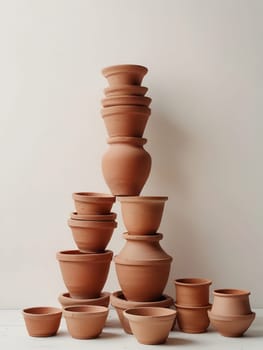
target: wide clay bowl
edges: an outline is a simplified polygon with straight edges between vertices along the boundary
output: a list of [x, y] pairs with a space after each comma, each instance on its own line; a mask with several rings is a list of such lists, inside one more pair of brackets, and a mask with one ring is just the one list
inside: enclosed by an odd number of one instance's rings
[[210, 319], [212, 327], [222, 335], [228, 337], [239, 337], [243, 335], [251, 325], [255, 318], [255, 313], [253, 312], [246, 315], [234, 316], [223, 316], [215, 315], [211, 312], [208, 311], [208, 315]]
[[30, 307], [32, 308], [27, 308], [23, 310], [23, 315], [26, 327], [29, 335], [33, 337], [45, 337], [54, 336], [57, 332], [59, 328], [62, 314], [62, 310], [58, 308], [52, 307]]
[[142, 81], [143, 77], [144, 77], [148, 70], [146, 67], [140, 65], [128, 64], [124, 64], [120, 65], [117, 65], [106, 67], [102, 70], [102, 73], [107, 80], [110, 86], [123, 85], [140, 85]]
[[135, 85], [118, 85], [114, 86], [111, 86], [104, 89], [104, 92], [107, 97], [120, 96], [143, 96], [147, 93], [148, 89], [149, 88], [141, 86]]
[[92, 192], [78, 192], [73, 194], [72, 196], [75, 203], [76, 212], [79, 214], [84, 215], [88, 215], [109, 214], [113, 205], [115, 201], [115, 197], [111, 195], [102, 193]]
[[209, 288], [212, 282], [211, 280], [203, 278], [181, 278], [174, 281], [175, 286], [176, 298], [177, 305], [197, 307], [200, 306], [205, 306], [209, 304]]
[[126, 299], [123, 294], [122, 291], [117, 291], [113, 293], [112, 293], [110, 297], [110, 301], [112, 306], [114, 307], [116, 311], [121, 324], [125, 332], [132, 335], [132, 331], [130, 327], [128, 319], [124, 317], [123, 312], [127, 309], [139, 307], [158, 307], [169, 308], [173, 305], [174, 301], [173, 300], [170, 296], [163, 294], [160, 299], [152, 302], [137, 302], [131, 301]]
[[149, 345], [165, 343], [168, 337], [170, 331], [174, 322], [176, 315], [176, 311], [171, 309], [158, 307], [139, 307], [125, 310], [124, 315], [128, 320], [132, 331], [138, 342], [140, 343]]
[[86, 299], [72, 298], [69, 293], [64, 293], [59, 295], [58, 300], [63, 308], [70, 306], [81, 305], [92, 305], [103, 306], [108, 307], [110, 299], [110, 293], [108, 292], [102, 292], [98, 298], [88, 299]]
[[92, 221], [113, 221], [116, 219], [117, 215], [117, 214], [112, 212], [108, 214], [102, 214], [84, 215], [84, 214], [82, 215], [76, 212], [72, 212], [70, 218], [74, 220]]
[[175, 307], [176, 305], [177, 315], [177, 324], [180, 330], [186, 333], [201, 333], [206, 332], [210, 322], [208, 316], [208, 311], [211, 307], [211, 305], [210, 304], [206, 306], [198, 307], [189, 307], [178, 305], [176, 302]]
[[79, 306], [69, 306], [63, 309], [63, 315], [66, 321], [67, 328], [72, 337], [78, 339], [90, 339], [98, 337], [102, 331], [106, 321], [109, 311], [107, 307], [101, 306], [89, 305], [85, 306], [81, 305]]
[[213, 304], [211, 312], [215, 315], [228, 316], [239, 315], [243, 315], [250, 314], [251, 310], [250, 306], [249, 299], [250, 292], [245, 290], [233, 289], [218, 289], [213, 292], [214, 297]]
[[105, 107], [117, 106], [124, 105], [128, 105], [133, 106], [131, 105], [140, 106], [144, 106], [148, 107], [152, 101], [150, 97], [140, 96], [127, 96], [123, 95], [125, 96], [113, 96], [102, 99], [102, 106]]

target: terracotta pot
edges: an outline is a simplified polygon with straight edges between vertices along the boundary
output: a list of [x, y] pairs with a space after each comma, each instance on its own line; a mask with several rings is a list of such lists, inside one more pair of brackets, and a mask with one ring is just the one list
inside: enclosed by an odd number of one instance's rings
[[146, 67], [140, 65], [128, 64], [125, 64], [121, 65], [117, 65], [106, 67], [102, 70], [102, 74], [106, 77], [110, 86], [116, 86], [125, 84], [130, 85], [140, 85], [142, 81], [143, 77], [144, 77], [148, 70]]
[[208, 311], [211, 307], [211, 305], [210, 304], [206, 306], [196, 307], [188, 307], [175, 304], [177, 312], [177, 323], [180, 330], [186, 333], [201, 333], [206, 332], [210, 322], [208, 316]]
[[118, 196], [139, 195], [150, 173], [151, 165], [151, 157], [148, 152], [144, 150], [143, 146], [147, 141], [146, 139], [129, 137], [115, 137], [108, 140], [109, 148], [102, 158], [102, 170], [105, 181], [113, 194]]
[[57, 259], [58, 259], [64, 282], [72, 298], [88, 299], [93, 298], [98, 298], [100, 295], [107, 278], [113, 254], [113, 252], [109, 250], [102, 253], [82, 253], [78, 250], [70, 250], [66, 251], [57, 252]]
[[116, 200], [114, 196], [108, 194], [91, 192], [76, 192], [78, 193], [73, 193], [72, 197], [73, 197], [75, 203], [75, 207], [78, 214], [84, 215], [88, 215], [109, 214], [113, 205], [114, 201]]
[[176, 315], [176, 311], [171, 309], [166, 308], [154, 307], [139, 307], [125, 310], [124, 315], [129, 321], [130, 326], [132, 331], [136, 338], [139, 343], [151, 345], [156, 344], [160, 344], [165, 343], [167, 339], [173, 323], [175, 319]]
[[100, 296], [98, 298], [90, 299], [80, 299], [72, 298], [69, 293], [64, 293], [59, 295], [58, 300], [63, 308], [68, 307], [66, 306], [85, 305], [92, 305], [103, 306], [108, 307], [110, 299], [110, 293], [108, 292], [102, 292]]
[[63, 311], [63, 315], [66, 321], [67, 327], [69, 332], [73, 338], [80, 339], [90, 339], [97, 338], [101, 333], [106, 321], [108, 314], [109, 309], [103, 306], [88, 305], [88, 306], [81, 305], [79, 306], [72, 306], [66, 307]]
[[176, 303], [183, 306], [205, 306], [209, 304], [209, 288], [212, 283], [212, 281], [208, 279], [200, 278], [182, 278], [174, 281], [175, 285], [176, 297]]
[[125, 136], [128, 137], [142, 137], [149, 117], [151, 112], [150, 108], [143, 106], [113, 106], [102, 109], [102, 114], [103, 118], [109, 137]]
[[117, 221], [88, 221], [68, 219], [68, 224], [70, 228], [71, 228], [74, 240], [77, 246], [80, 251], [88, 253], [93, 252], [97, 253], [102, 252], [105, 250], [112, 236], [114, 230], [117, 226]]
[[148, 107], [150, 104], [152, 100], [150, 97], [140, 96], [135, 96], [131, 95], [131, 96], [124, 95], [122, 95], [117, 96], [113, 96], [102, 99], [102, 106], [104, 107], [119, 106], [123, 105], [134, 106], [144, 106]]
[[113, 221], [116, 219], [117, 215], [116, 213], [103, 214], [93, 215], [83, 215], [79, 214], [76, 212], [72, 212], [71, 215], [71, 219], [75, 220], [79, 220], [96, 221]]
[[119, 318], [121, 324], [125, 332], [129, 334], [133, 334], [132, 333], [128, 320], [123, 315], [124, 310], [132, 308], [141, 307], [165, 307], [169, 308], [174, 304], [173, 300], [170, 296], [164, 295], [158, 300], [151, 302], [136, 302], [127, 300], [124, 296], [122, 292], [123, 291], [117, 291], [113, 293], [112, 293], [110, 297], [110, 301], [112, 306], [115, 308]]
[[169, 197], [137, 196], [129, 196], [127, 197], [118, 197], [118, 199], [121, 203], [121, 208], [124, 224], [129, 234], [139, 235], [143, 235], [156, 233], [160, 225], [162, 217], [165, 202]]
[[254, 320], [255, 318], [255, 313], [253, 312], [246, 315], [232, 316], [221, 316], [213, 315], [213, 313], [208, 311], [208, 315], [210, 319], [212, 327], [222, 335], [228, 337], [239, 337], [243, 335], [250, 326]]
[[115, 86], [111, 86], [104, 89], [104, 92], [107, 97], [116, 96], [130, 96], [128, 95], [137, 96], [143, 96], [147, 93], [148, 89], [149, 88], [141, 86], [135, 85], [117, 85]]
[[129, 300], [142, 302], [149, 301], [155, 301], [161, 298], [163, 292], [168, 280], [172, 258], [172, 257], [165, 253], [158, 242], [163, 238], [162, 234], [148, 235], [141, 235], [139, 236], [126, 234], [123, 235], [127, 241], [125, 245], [118, 255], [114, 257], [116, 271], [119, 283], [124, 295]]
[[27, 331], [30, 336], [35, 337], [45, 337], [54, 336], [57, 332], [59, 328], [62, 314], [62, 310], [57, 308], [51, 307], [30, 307], [32, 308], [27, 308], [23, 310], [23, 315]]
[[218, 289], [213, 292], [214, 296], [213, 306], [211, 311], [214, 315], [221, 316], [234, 316], [250, 314], [251, 310], [250, 306], [249, 299], [250, 292], [248, 291], [236, 289]]

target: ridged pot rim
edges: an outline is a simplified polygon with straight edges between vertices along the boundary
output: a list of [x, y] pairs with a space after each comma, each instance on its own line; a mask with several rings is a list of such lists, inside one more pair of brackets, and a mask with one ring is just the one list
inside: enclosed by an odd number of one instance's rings
[[152, 266], [160, 264], [169, 264], [171, 263], [173, 259], [171, 256], [167, 256], [167, 258], [160, 259], [156, 259], [138, 260], [132, 260], [123, 258], [119, 258], [118, 254], [117, 256], [116, 254], [113, 259], [114, 263], [118, 265], [135, 266]]
[[209, 319], [221, 321], [228, 322], [236, 321], [237, 320], [244, 320], [252, 318], [255, 318], [256, 314], [257, 313], [253, 312], [243, 315], [218, 315], [213, 313], [212, 311], [208, 310], [208, 315]]
[[62, 299], [62, 300], [75, 302], [78, 301], [82, 303], [88, 302], [92, 302], [99, 301], [105, 299], [110, 298], [111, 294], [110, 292], [101, 292], [100, 296], [96, 298], [82, 299], [73, 298], [71, 297], [69, 292], [64, 292], [66, 293], [61, 293], [58, 297], [58, 299]]
[[[139, 100], [146, 101], [150, 104], [152, 100], [151, 98], [147, 96], [137, 95], [115, 95], [113, 96], [106, 96], [106, 97], [102, 99], [102, 103], [113, 100], [117, 99], [118, 100], [126, 99], [135, 100]], [[142, 105], [131, 104], [133, 105], [126, 104], [124, 106], [140, 106]], [[113, 106], [115, 106], [114, 104]], [[143, 104], [142, 106], [144, 106]]]
[[125, 116], [126, 116], [130, 115], [131, 117], [135, 114], [137, 115], [139, 114], [144, 115], [148, 117], [151, 113], [151, 109], [149, 107], [136, 105], [119, 105], [115, 106], [111, 106], [105, 107], [101, 109], [101, 115], [104, 117], [111, 116], [109, 115], [125, 114]]
[[109, 250], [105, 250], [104, 252], [98, 253], [83, 253], [78, 250], [64, 250], [66, 251], [61, 251], [57, 252], [56, 256], [57, 260], [61, 261], [80, 262], [87, 262], [92, 261], [93, 263], [97, 263], [105, 261], [111, 261], [113, 256], [113, 251]]
[[190, 306], [178, 304], [177, 305], [176, 300], [174, 304], [176, 308], [180, 309], [193, 310], [193, 311], [196, 310], [200, 310], [204, 309], [203, 310], [207, 309], [207, 310], [211, 309], [212, 305], [212, 304], [209, 303], [209, 304], [201, 306]]
[[194, 278], [188, 277], [190, 278], [183, 278], [175, 279], [174, 282], [175, 285], [189, 287], [197, 287], [206, 285], [210, 285], [212, 284], [212, 280], [204, 278], [198, 278], [192, 277]]
[[[156, 307], [152, 307], [148, 306], [150, 307], [136, 307], [127, 309], [123, 311], [125, 317], [129, 319], [140, 320], [143, 322], [149, 320], [158, 319], [162, 320], [174, 318], [177, 314], [176, 310], [170, 309], [171, 308]], [[143, 314], [144, 312], [149, 313], [147, 314]]]
[[94, 202], [98, 203], [99, 202], [110, 202], [114, 203], [116, 201], [116, 197], [112, 195], [104, 193], [94, 192], [76, 192], [72, 194], [72, 198], [75, 200], [83, 202]]
[[[104, 90], [105, 95], [110, 97], [111, 96], [119, 96], [117, 95], [111, 95], [111, 93], [113, 93], [117, 91], [124, 90], [128, 91], [126, 95], [124, 96], [143, 96], [147, 93], [148, 89], [148, 88], [144, 86], [136, 85], [121, 84], [119, 85], [106, 87]], [[134, 91], [140, 91], [140, 94], [135, 94]]]
[[214, 296], [225, 297], [229, 298], [233, 298], [247, 296], [251, 294], [250, 291], [246, 290], [237, 289], [227, 288], [225, 289], [217, 289], [213, 291]]
[[104, 316], [109, 313], [109, 308], [105, 306], [97, 305], [74, 305], [70, 306], [66, 306], [63, 310], [63, 316], [65, 317], [82, 318], [93, 317]]
[[70, 214], [70, 218], [74, 220], [85, 221], [95, 221], [99, 222], [106, 221], [113, 221], [116, 219], [117, 215], [116, 213], [112, 212], [111, 212], [107, 214], [79, 214], [75, 211]]
[[120, 73], [125, 72], [140, 72], [140, 73], [145, 75], [148, 71], [148, 67], [147, 69], [145, 66], [134, 64], [121, 64], [119, 65], [114, 65], [106, 67], [105, 66], [102, 70], [103, 77], [104, 75], [106, 78], [111, 75]]
[[123, 136], [117, 136], [115, 137], [111, 137], [107, 139], [107, 143], [110, 144], [117, 144], [122, 143], [131, 144], [137, 146], [142, 146], [146, 144], [148, 139], [139, 137]]
[[148, 202], [164, 202], [168, 200], [168, 196], [126, 196], [124, 197], [118, 196], [116, 197], [118, 201], [123, 202], [141, 203]]
[[139, 241], [152, 242], [159, 241], [163, 239], [163, 235], [162, 233], [158, 233], [143, 235], [136, 235], [130, 234], [127, 232], [126, 232], [122, 234], [124, 239], [132, 241]]
[[[47, 306], [35, 306], [33, 307], [28, 307], [23, 309], [22, 311], [23, 315], [27, 316], [40, 318], [44, 318], [48, 316], [61, 315], [63, 310], [57, 307]], [[41, 312], [38, 312], [39, 311]]]
[[68, 219], [68, 223], [69, 227], [91, 228], [103, 229], [112, 228], [116, 228], [117, 226], [117, 222], [115, 221], [101, 221], [89, 220], [91, 221], [85, 220], [79, 220], [71, 219], [72, 218]]

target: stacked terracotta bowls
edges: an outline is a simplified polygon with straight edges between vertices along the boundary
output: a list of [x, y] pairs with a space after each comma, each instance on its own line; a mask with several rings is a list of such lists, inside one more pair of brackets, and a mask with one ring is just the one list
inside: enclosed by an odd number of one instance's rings
[[63, 279], [69, 293], [60, 294], [59, 299], [63, 307], [77, 305], [97, 305], [108, 306], [109, 300], [109, 293], [106, 292], [102, 293], [108, 274], [113, 252], [106, 249], [108, 243], [117, 224], [115, 220], [116, 214], [111, 212], [112, 205], [115, 201], [115, 197], [107, 194], [87, 192], [73, 193], [76, 211], [72, 213], [68, 223], [72, 231], [75, 242], [79, 250], [70, 250], [58, 252], [57, 255]]

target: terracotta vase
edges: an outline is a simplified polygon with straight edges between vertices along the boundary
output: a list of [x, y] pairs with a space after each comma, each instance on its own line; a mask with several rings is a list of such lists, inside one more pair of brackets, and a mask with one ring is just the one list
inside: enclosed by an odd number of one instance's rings
[[74, 240], [78, 248], [81, 252], [92, 253], [96, 253], [103, 252], [106, 248], [112, 236], [114, 230], [117, 226], [117, 221], [93, 221], [79, 220], [69, 219], [68, 222], [69, 227], [71, 228]]
[[102, 292], [98, 298], [88, 299], [86, 299], [72, 298], [69, 293], [64, 293], [59, 295], [58, 300], [63, 308], [70, 306], [83, 305], [92, 305], [103, 306], [108, 307], [110, 299], [110, 293], [108, 292]]
[[210, 322], [208, 316], [208, 310], [211, 309], [211, 304], [205, 306], [195, 307], [187, 306], [183, 306], [176, 304], [175, 304], [177, 312], [177, 323], [180, 330], [186, 333], [201, 333], [206, 332]]
[[117, 96], [130, 96], [128, 95], [135, 96], [143, 96], [147, 93], [148, 89], [149, 88], [141, 86], [135, 85], [117, 85], [115, 86], [111, 86], [104, 89], [104, 94], [105, 92], [106, 97]]
[[116, 137], [108, 139], [109, 148], [102, 158], [102, 170], [105, 181], [113, 194], [118, 196], [139, 195], [150, 173], [151, 165], [151, 157], [147, 151], [142, 146], [148, 141], [144, 138], [122, 137]]
[[107, 278], [113, 254], [113, 252], [109, 250], [102, 253], [82, 253], [77, 250], [70, 250], [66, 251], [57, 252], [57, 259], [59, 263], [64, 282], [72, 298], [88, 299], [93, 298], [98, 298], [100, 295]]
[[152, 101], [150, 97], [140, 96], [135, 96], [131, 95], [131, 96], [124, 95], [120, 95], [118, 96], [113, 96], [102, 99], [102, 105], [103, 107], [122, 106], [120, 105], [129, 106], [144, 106], [148, 107]]
[[116, 271], [119, 283], [124, 295], [129, 300], [142, 302], [149, 301], [155, 301], [161, 298], [164, 289], [168, 280], [172, 258], [172, 257], [165, 253], [161, 247], [159, 241], [163, 238], [162, 234], [148, 235], [141, 235], [139, 236], [126, 234], [123, 235], [126, 240], [126, 244], [117, 256], [114, 257]]
[[124, 224], [129, 234], [139, 235], [143, 235], [156, 233], [160, 225], [162, 217], [165, 202], [169, 197], [137, 196], [128, 196], [126, 197], [118, 197], [118, 199], [121, 203], [121, 208]]
[[107, 80], [110, 86], [123, 85], [140, 85], [142, 81], [143, 77], [144, 77], [148, 70], [146, 67], [140, 65], [128, 64], [124, 64], [120, 65], [117, 65], [106, 67], [102, 70], [102, 73]]
[[75, 220], [79, 220], [96, 221], [113, 221], [116, 219], [117, 215], [116, 213], [103, 214], [83, 215], [79, 214], [76, 212], [72, 212], [71, 215], [71, 219]]
[[211, 312], [215, 315], [220, 316], [233, 316], [246, 315], [251, 313], [250, 303], [249, 302], [249, 298], [250, 292], [245, 290], [233, 289], [218, 289], [213, 292], [214, 297], [213, 304]]
[[102, 110], [102, 114], [103, 118], [109, 137], [125, 136], [128, 137], [142, 137], [149, 117], [151, 112], [150, 108], [143, 106], [113, 106], [111, 107], [106, 107]]
[[112, 207], [114, 202], [116, 200], [114, 196], [108, 194], [92, 192], [76, 192], [78, 193], [73, 193], [72, 197], [73, 197], [75, 203], [75, 207], [78, 214], [85, 215], [91, 215], [106, 214], [110, 213]]
[[200, 278], [182, 278], [174, 281], [175, 285], [176, 299], [176, 304], [184, 306], [191, 306], [195, 307], [202, 306], [207, 306], [209, 303], [209, 288], [212, 283], [212, 281], [208, 279]]

